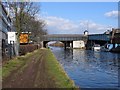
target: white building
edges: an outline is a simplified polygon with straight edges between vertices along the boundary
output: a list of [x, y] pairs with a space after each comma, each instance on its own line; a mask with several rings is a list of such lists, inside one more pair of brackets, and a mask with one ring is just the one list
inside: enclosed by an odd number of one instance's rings
[[73, 41], [73, 48], [77, 48], [76, 49], [78, 48], [83, 49], [81, 48], [85, 48], [85, 44], [84, 41], [80, 40], [81, 41]]

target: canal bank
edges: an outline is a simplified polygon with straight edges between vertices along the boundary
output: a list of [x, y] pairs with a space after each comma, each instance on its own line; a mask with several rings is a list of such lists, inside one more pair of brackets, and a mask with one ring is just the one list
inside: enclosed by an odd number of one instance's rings
[[3, 65], [2, 72], [2, 76], [3, 80], [2, 84], [3, 88], [69, 88], [75, 90], [77, 89], [73, 81], [69, 79], [69, 78], [59, 63], [54, 56], [50, 50], [46, 49], [40, 49], [38, 50], [37, 50], [24, 56], [18, 57], [17, 57], [14, 59], [9, 61]]

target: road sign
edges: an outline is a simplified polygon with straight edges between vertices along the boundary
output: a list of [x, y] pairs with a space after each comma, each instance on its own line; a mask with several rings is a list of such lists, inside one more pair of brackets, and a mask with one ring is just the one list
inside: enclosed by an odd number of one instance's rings
[[13, 41], [16, 42], [16, 32], [8, 32], [8, 43], [9, 45], [11, 40], [13, 43]]

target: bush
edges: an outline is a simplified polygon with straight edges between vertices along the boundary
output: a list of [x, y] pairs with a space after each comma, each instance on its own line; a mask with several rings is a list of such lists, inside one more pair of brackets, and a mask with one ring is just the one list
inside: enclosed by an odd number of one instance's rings
[[38, 45], [32, 44], [28, 45], [20, 45], [20, 49], [19, 53], [20, 55], [24, 55], [29, 52], [33, 52], [34, 50], [38, 49]]

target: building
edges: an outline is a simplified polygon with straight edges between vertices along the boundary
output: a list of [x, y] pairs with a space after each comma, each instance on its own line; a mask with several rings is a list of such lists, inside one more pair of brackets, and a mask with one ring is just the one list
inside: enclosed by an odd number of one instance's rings
[[81, 41], [73, 41], [73, 48], [75, 49], [79, 48], [77, 49], [81, 49], [85, 48], [85, 44], [84, 41], [80, 40]]
[[120, 29], [115, 29], [113, 28], [111, 33], [112, 35], [111, 39], [112, 37], [111, 42], [111, 43], [118, 44], [120, 45]]
[[2, 57], [0, 58], [1, 60], [3, 56], [3, 58], [6, 57], [6, 53], [8, 46], [8, 32], [12, 31], [11, 30], [11, 24], [12, 22], [9, 16], [8, 15], [8, 14], [5, 8], [0, 1], [0, 12], [1, 10], [0, 15], [0, 35], [1, 33], [0, 38], [0, 43], [1, 41], [0, 49], [0, 53]]

